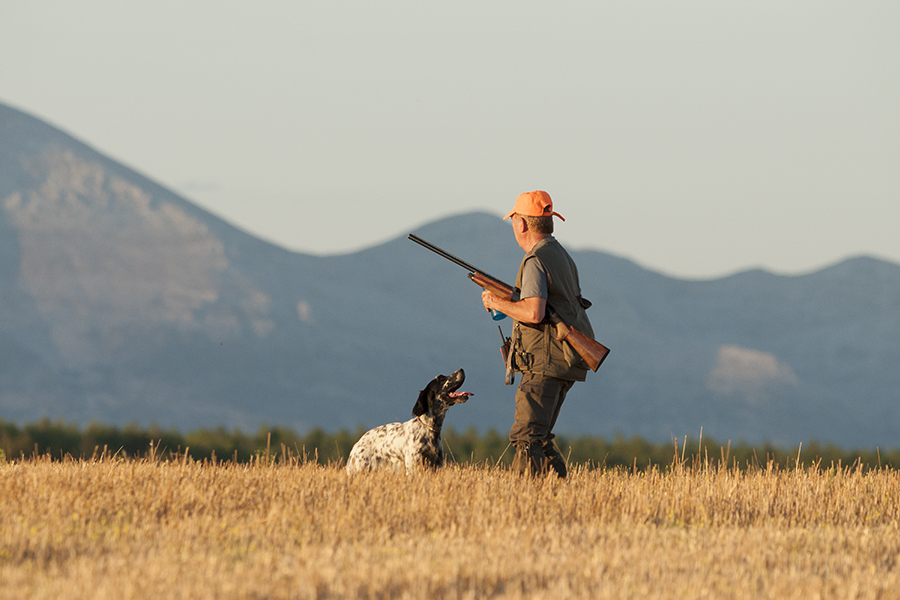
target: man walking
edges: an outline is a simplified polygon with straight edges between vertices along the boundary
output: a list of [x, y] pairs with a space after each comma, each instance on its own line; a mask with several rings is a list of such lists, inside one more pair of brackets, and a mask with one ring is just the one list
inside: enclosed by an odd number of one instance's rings
[[575, 382], [585, 380], [588, 366], [567, 342], [556, 340], [555, 328], [546, 318], [546, 306], [550, 304], [565, 323], [593, 338], [593, 332], [582, 301], [577, 268], [569, 254], [553, 236], [553, 216], [566, 220], [554, 211], [551, 197], [544, 190], [520, 194], [513, 209], [504, 219], [511, 219], [516, 241], [525, 252], [515, 283], [519, 295], [508, 301], [485, 290], [481, 297], [487, 310], [495, 309], [513, 318], [512, 344], [510, 350], [513, 371], [523, 374], [516, 395], [515, 420], [510, 432], [510, 441], [516, 450], [512, 469], [522, 474], [533, 475], [547, 473], [551, 468], [560, 478], [567, 475], [565, 462], [554, 445], [552, 431], [567, 393]]

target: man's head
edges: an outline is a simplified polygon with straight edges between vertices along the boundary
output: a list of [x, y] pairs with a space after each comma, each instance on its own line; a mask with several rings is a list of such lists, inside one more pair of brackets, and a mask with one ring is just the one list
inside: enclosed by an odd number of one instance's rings
[[521, 218], [527, 226], [528, 231], [544, 236], [552, 234], [554, 230], [553, 215], [565, 220], [562, 216], [553, 211], [552, 199], [546, 191], [533, 191], [520, 194], [517, 199], [513, 209], [504, 219]]
[[514, 208], [504, 219], [511, 219], [517, 243], [527, 252], [540, 240], [552, 235], [554, 226], [552, 216], [556, 216], [563, 220], [562, 216], [554, 212], [551, 198], [547, 192], [541, 191], [533, 191], [518, 195]]
[[519, 195], [513, 209], [503, 220], [515, 217], [521, 217], [527, 224], [530, 230], [540, 234], [549, 235], [553, 233], [553, 222], [552, 218], [554, 215], [565, 221], [562, 216], [553, 211], [552, 199], [547, 192], [538, 190], [524, 193]]

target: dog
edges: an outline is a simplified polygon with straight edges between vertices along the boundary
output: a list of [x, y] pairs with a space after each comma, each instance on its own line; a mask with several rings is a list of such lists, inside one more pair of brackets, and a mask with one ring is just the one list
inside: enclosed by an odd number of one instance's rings
[[438, 375], [420, 392], [412, 412], [414, 418], [406, 422], [386, 424], [367, 431], [355, 444], [350, 453], [346, 469], [348, 473], [386, 469], [405, 469], [407, 474], [420, 467], [441, 468], [444, 464], [441, 436], [441, 430], [445, 414], [452, 405], [466, 402], [472, 394], [458, 391], [465, 379], [464, 369], [459, 369], [450, 376]]

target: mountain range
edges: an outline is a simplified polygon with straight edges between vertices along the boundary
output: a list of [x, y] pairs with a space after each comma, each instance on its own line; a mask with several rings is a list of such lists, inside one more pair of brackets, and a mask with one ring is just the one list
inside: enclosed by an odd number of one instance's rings
[[[292, 252], [255, 238], [50, 125], [0, 103], [0, 419], [26, 423], [43, 417], [78, 422], [157, 424], [182, 429], [218, 426], [250, 430], [265, 424], [304, 430], [367, 427], [408, 418], [418, 392], [435, 375], [464, 367], [472, 399], [448, 413], [447, 425], [506, 431], [512, 420], [514, 388], [504, 386], [498, 326], [508, 335], [511, 321], [493, 322], [481, 306], [479, 289], [468, 281], [463, 270], [401, 237], [352, 254], [320, 257]], [[900, 265], [862, 255], [806, 275], [784, 276], [756, 269], [704, 282], [671, 278], [601, 251], [573, 251], [596, 336], [613, 350], [601, 369], [572, 390], [556, 429], [563, 434], [637, 435], [656, 440], [702, 434], [722, 440], [792, 444], [810, 440], [856, 447], [900, 445]], [[505, 222], [490, 213], [468, 213], [422, 225], [414, 233], [505, 280], [512, 281], [522, 254]], [[299, 237], [305, 229], [332, 224], [297, 223]], [[565, 245], [564, 224], [556, 234]]]

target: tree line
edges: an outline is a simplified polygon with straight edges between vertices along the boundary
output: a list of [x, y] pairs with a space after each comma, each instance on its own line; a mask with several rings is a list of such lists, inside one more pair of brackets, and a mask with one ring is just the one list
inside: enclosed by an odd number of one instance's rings
[[[83, 428], [74, 424], [46, 419], [22, 426], [0, 419], [0, 460], [5, 462], [41, 457], [60, 460], [107, 457], [136, 458], [151, 456], [162, 458], [187, 457], [200, 461], [247, 463], [264, 457], [272, 461], [296, 459], [324, 464], [344, 464], [355, 442], [366, 430], [328, 432], [315, 427], [302, 434], [287, 428], [262, 425], [254, 434], [224, 428], [200, 429], [187, 433], [155, 426], [144, 428], [131, 424], [122, 427], [93, 423]], [[856, 464], [863, 468], [894, 468], [900, 465], [900, 449], [844, 449], [835, 445], [806, 442], [791, 449], [772, 444], [725, 443], [699, 434], [694, 438], [674, 438], [667, 442], [654, 442], [635, 436], [614, 435], [611, 439], [592, 436], [557, 436], [556, 444], [569, 463], [602, 468], [620, 467], [643, 470], [652, 465], [691, 464], [725, 464], [740, 468], [765, 467], [770, 464], [786, 467], [818, 465], [823, 468]], [[509, 464], [514, 453], [505, 435], [492, 429], [480, 434], [474, 427], [460, 431], [446, 426], [442, 435], [447, 462], [463, 464]]]

